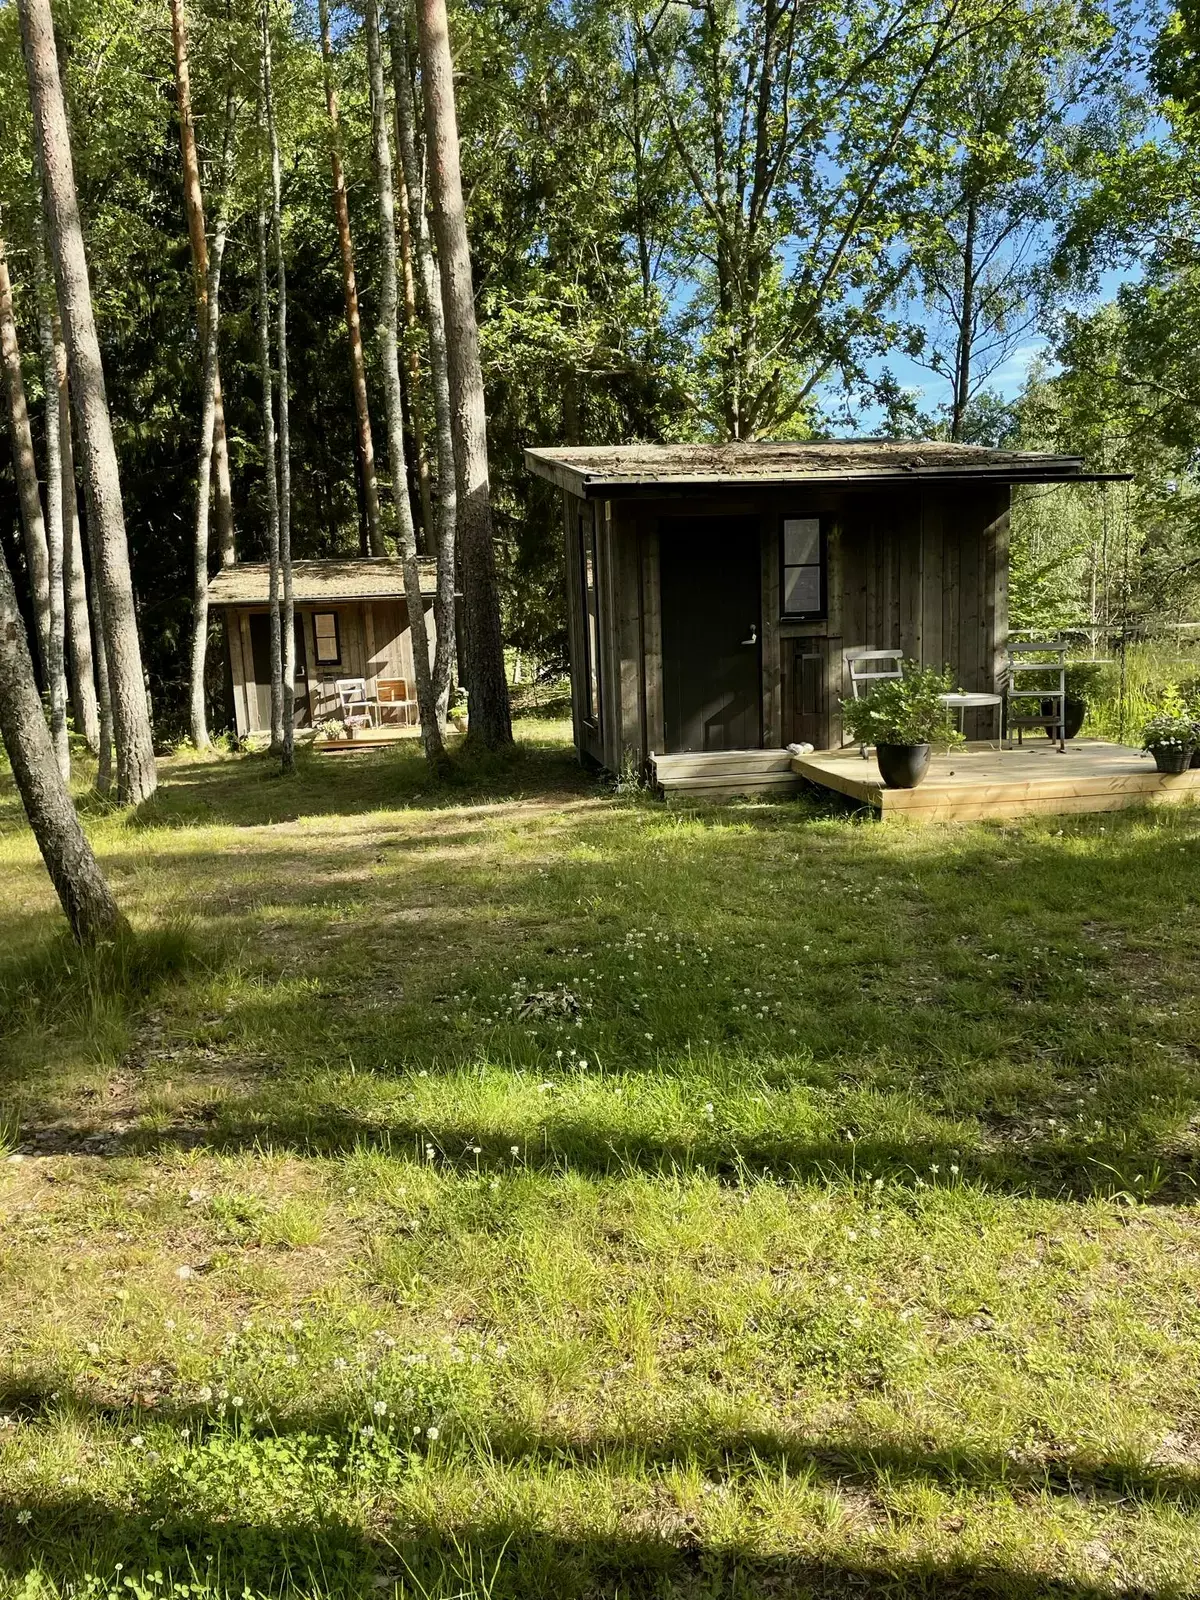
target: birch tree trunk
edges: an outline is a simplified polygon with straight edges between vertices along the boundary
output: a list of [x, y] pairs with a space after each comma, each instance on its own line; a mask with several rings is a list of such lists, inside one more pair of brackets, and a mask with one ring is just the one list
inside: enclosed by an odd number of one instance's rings
[[87, 585], [78, 512], [66, 354], [56, 313], [53, 318], [56, 382], [58, 396], [59, 454], [61, 473], [64, 535], [66, 615], [71, 695], [77, 731], [81, 733], [91, 754], [99, 755], [101, 737], [99, 707]]
[[[270, 706], [271, 728], [270, 750], [272, 754], [283, 755], [283, 664], [279, 608], [280, 588], [280, 523], [271, 352], [270, 286], [268, 258], [268, 211], [263, 177], [260, 172], [257, 219], [260, 378], [262, 394], [263, 450], [267, 508], [269, 564], [269, 612], [271, 685]], [[260, 162], [266, 155], [268, 147], [266, 119], [265, 59], [260, 48], [258, 122]]]
[[0, 556], [0, 730], [28, 820], [74, 936], [82, 946], [113, 938], [124, 923], [85, 835], [57, 765], [33, 677], [33, 667], [13, 583], [6, 562]]
[[7, 402], [7, 415], [36, 626], [38, 652], [43, 681], [48, 685], [50, 673], [50, 593], [48, 544], [38, 484], [38, 475], [23, 379], [11, 284], [4, 244], [0, 238], [0, 359], [3, 365]]
[[429, 158], [430, 194], [442, 285], [458, 496], [458, 549], [463, 581], [466, 677], [470, 698], [470, 737], [491, 749], [512, 743], [510, 703], [505, 676], [488, 467], [484, 395], [471, 266], [462, 189], [452, 65], [445, 0], [416, 0], [419, 44]]
[[340, 143], [338, 100], [332, 72], [332, 49], [328, 0], [320, 0], [320, 21], [326, 103], [330, 129], [330, 154], [334, 210], [342, 267], [343, 286], [351, 372], [351, 384], [356, 416], [359, 463], [367, 523], [369, 548], [373, 556], [387, 555], [380, 505], [365, 373], [365, 364], [348, 204]]
[[[198, 329], [202, 350], [206, 340], [208, 261], [202, 187], [191, 100], [190, 69], [184, 0], [170, 0], [184, 195], [198, 313]], [[214, 403], [214, 438], [211, 469], [215, 478], [216, 522], [223, 566], [231, 566], [237, 561], [230, 472], [219, 361], [213, 385]]]
[[419, 324], [414, 263], [413, 206], [404, 154], [401, 97], [404, 86], [408, 86], [410, 107], [412, 98], [403, 28], [397, 26], [396, 7], [388, 0], [383, 0], [386, 15], [391, 59], [396, 140], [401, 159], [398, 175], [398, 199], [400, 247], [405, 317], [405, 343], [409, 419], [414, 452], [421, 516], [421, 544], [426, 553], [436, 553], [430, 471], [421, 407], [422, 386], [418, 331]]
[[414, 248], [429, 341], [429, 365], [435, 412], [438, 496], [436, 526], [437, 591], [434, 607], [436, 636], [433, 672], [433, 688], [440, 728], [445, 730], [455, 646], [456, 527], [457, 494], [444, 319], [439, 272], [433, 253], [425, 202], [425, 185], [417, 138], [417, 126], [411, 76], [404, 0], [387, 0], [399, 137]]
[[197, 468], [197, 502], [194, 546], [193, 616], [190, 697], [190, 726], [193, 745], [198, 749], [208, 749], [210, 741], [207, 725], [205, 683], [209, 614], [208, 579], [210, 500], [215, 439], [221, 271], [226, 244], [234, 152], [233, 135], [233, 102], [231, 92], [226, 98], [225, 121], [215, 233], [206, 279], [201, 396], [201, 424]]
[[389, 451], [400, 554], [402, 560], [422, 737], [427, 760], [436, 768], [444, 766], [446, 759], [433, 692], [426, 623], [410, 502], [407, 490], [398, 340], [397, 244], [394, 194], [377, 0], [366, 0], [366, 37], [372, 108], [372, 124], [381, 235], [380, 314], [379, 335], [387, 415]]
[[50, 733], [56, 760], [64, 784], [70, 781], [70, 755], [67, 724], [65, 565], [64, 514], [58, 379], [53, 321], [50, 306], [51, 290], [47, 278], [41, 227], [36, 228], [34, 238], [34, 259], [38, 312], [38, 324], [45, 406], [46, 493], [45, 508], [49, 595], [48, 680], [50, 707]]
[[264, 102], [270, 155], [272, 227], [277, 293], [276, 313], [279, 422], [279, 552], [283, 597], [281, 622], [282, 718], [281, 762], [284, 774], [295, 772], [294, 742], [295, 628], [290, 533], [291, 490], [289, 389], [287, 335], [287, 288], [282, 235], [281, 167], [273, 98], [273, 78], [268, 8], [264, 0], [261, 9]]
[[135, 805], [154, 794], [157, 778], [132, 587], [118, 467], [94, 316], [49, 0], [17, 0], [35, 132], [45, 183], [46, 218], [67, 354], [90, 529], [98, 555], [98, 581], [108, 653], [116, 739], [118, 800]]

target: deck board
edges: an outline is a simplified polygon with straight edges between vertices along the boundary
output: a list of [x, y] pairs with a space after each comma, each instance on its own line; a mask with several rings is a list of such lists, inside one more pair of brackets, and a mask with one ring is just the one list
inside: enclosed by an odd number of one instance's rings
[[1074, 741], [1061, 754], [1048, 739], [1044, 745], [1032, 740], [1009, 751], [989, 741], [970, 744], [948, 755], [935, 755], [925, 781], [913, 790], [888, 790], [882, 786], [873, 757], [864, 762], [856, 750], [816, 753], [792, 759], [793, 771], [802, 778], [879, 810], [884, 817], [905, 815], [914, 821], [975, 820], [986, 817], [1017, 817], [1037, 812], [1060, 813], [1115, 810], [1130, 806], [1168, 804], [1200, 800], [1200, 769], [1175, 776], [1157, 773], [1151, 758], [1134, 749], [1101, 741]]

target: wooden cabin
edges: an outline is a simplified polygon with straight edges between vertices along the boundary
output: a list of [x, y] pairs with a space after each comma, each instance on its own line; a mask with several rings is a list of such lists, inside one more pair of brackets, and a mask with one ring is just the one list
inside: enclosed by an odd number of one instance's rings
[[[629, 765], [666, 771], [664, 756], [691, 753], [687, 771], [722, 771], [790, 778], [785, 746], [805, 741], [823, 751], [842, 743], [840, 702], [850, 691], [846, 654], [857, 649], [898, 649], [924, 665], [950, 666], [959, 687], [998, 693], [1007, 639], [1008, 526], [1012, 484], [1086, 481], [1080, 458], [943, 443], [865, 440], [806, 443], [747, 443], [527, 449], [527, 467], [562, 490], [575, 741], [580, 755], [616, 772]], [[997, 732], [995, 711], [967, 713], [969, 739]]]
[[[338, 680], [365, 678], [370, 696], [374, 697], [379, 679], [403, 681], [415, 701], [412, 640], [401, 562], [387, 557], [339, 560], [306, 560], [293, 562], [296, 651], [295, 725], [306, 728], [339, 715]], [[262, 563], [240, 563], [220, 571], [210, 582], [210, 607], [223, 613], [228, 672], [238, 736], [270, 732], [270, 680], [269, 567]], [[435, 634], [431, 609], [436, 588], [436, 563], [420, 562], [422, 595], [426, 598], [426, 622], [431, 650]]]

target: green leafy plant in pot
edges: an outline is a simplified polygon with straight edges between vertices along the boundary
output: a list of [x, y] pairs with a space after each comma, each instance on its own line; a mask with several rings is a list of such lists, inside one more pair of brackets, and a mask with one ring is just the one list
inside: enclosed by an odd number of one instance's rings
[[919, 668], [915, 663], [905, 662], [902, 678], [879, 680], [860, 699], [842, 701], [843, 727], [849, 738], [863, 745], [873, 745], [882, 780], [888, 788], [913, 788], [925, 778], [933, 746], [948, 748], [964, 742], [956, 726], [953, 711], [939, 697], [955, 690], [949, 669]]
[[[1067, 740], [1074, 739], [1082, 729], [1090, 704], [1099, 698], [1105, 670], [1103, 663], [1091, 661], [1067, 661], [1065, 675], [1064, 736]], [[1054, 709], [1053, 702], [1047, 701], [1043, 703], [1043, 715], [1051, 715]], [[1048, 738], [1057, 738], [1056, 729], [1047, 726], [1045, 731]]]
[[1179, 774], [1188, 769], [1196, 743], [1196, 724], [1185, 700], [1174, 685], [1169, 685], [1163, 694], [1157, 712], [1143, 727], [1143, 747], [1153, 756], [1157, 770], [1162, 773]]

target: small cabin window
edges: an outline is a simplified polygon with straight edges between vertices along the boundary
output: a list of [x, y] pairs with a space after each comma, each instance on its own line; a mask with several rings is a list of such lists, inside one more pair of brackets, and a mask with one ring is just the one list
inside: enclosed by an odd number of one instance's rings
[[331, 665], [341, 664], [339, 621], [337, 612], [315, 612], [313, 618], [316, 660], [318, 664]]
[[807, 620], [824, 618], [826, 614], [826, 544], [821, 519], [817, 517], [790, 517], [783, 519], [781, 549], [782, 563], [781, 586], [781, 614], [784, 619]]
[[599, 618], [598, 567], [595, 517], [591, 507], [580, 516], [578, 525], [580, 568], [583, 608], [583, 624], [585, 721], [600, 729], [601, 707], [599, 660]]

